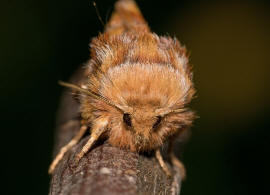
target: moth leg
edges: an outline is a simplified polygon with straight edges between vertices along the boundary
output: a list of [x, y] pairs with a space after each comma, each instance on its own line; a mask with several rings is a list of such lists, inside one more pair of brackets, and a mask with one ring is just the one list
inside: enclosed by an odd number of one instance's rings
[[166, 175], [170, 177], [172, 175], [168, 167], [164, 161], [160, 152], [160, 149], [157, 149], [155, 152], [155, 156], [157, 159], [164, 172], [166, 173]]
[[169, 145], [169, 156], [172, 164], [180, 169], [181, 179], [184, 180], [185, 180], [186, 176], [186, 170], [184, 165], [175, 155], [173, 149], [174, 140], [170, 140]]
[[92, 132], [90, 136], [90, 137], [87, 142], [83, 147], [78, 155], [76, 156], [75, 161], [77, 164], [83, 156], [89, 151], [94, 144], [99, 138], [106, 130], [107, 124], [108, 124], [108, 120], [104, 119], [100, 119], [102, 120], [99, 120], [93, 125]]
[[82, 137], [85, 133], [88, 127], [86, 125], [82, 125], [79, 131], [73, 139], [67, 144], [60, 149], [60, 151], [54, 159], [49, 168], [49, 174], [52, 174], [55, 168], [59, 162], [63, 157], [65, 153], [69, 150], [75, 145], [78, 143], [78, 142]]

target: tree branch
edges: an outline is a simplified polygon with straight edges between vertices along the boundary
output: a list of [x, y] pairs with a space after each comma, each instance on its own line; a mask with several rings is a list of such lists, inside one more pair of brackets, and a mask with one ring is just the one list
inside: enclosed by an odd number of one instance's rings
[[[181, 180], [179, 171], [175, 166], [173, 172], [174, 174], [172, 178], [168, 178], [153, 155], [143, 155], [113, 147], [105, 141], [99, 143], [80, 160], [79, 164], [75, 164], [74, 158], [88, 139], [90, 135], [87, 135], [75, 146], [68, 152], [57, 166], [52, 176], [50, 190], [50, 195], [65, 195], [70, 194], [83, 195], [90, 194], [95, 195], [112, 194], [126, 194], [130, 195], [141, 194], [179, 194], [180, 188], [180, 182]], [[62, 98], [59, 111], [58, 124], [56, 129], [57, 137], [56, 135], [54, 154], [56, 154], [62, 146], [69, 142], [80, 128], [79, 111], [79, 105], [71, 96], [70, 91], [66, 91]], [[77, 83], [83, 72], [80, 71], [75, 74], [72, 82]], [[169, 166], [171, 170], [173, 168]]]

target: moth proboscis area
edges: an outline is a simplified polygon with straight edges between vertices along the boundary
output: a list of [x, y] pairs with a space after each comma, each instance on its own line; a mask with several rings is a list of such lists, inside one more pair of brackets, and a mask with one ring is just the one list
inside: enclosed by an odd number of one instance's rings
[[60, 151], [52, 163], [49, 169], [49, 173], [52, 173], [59, 162], [63, 157], [65, 153], [77, 143], [88, 128], [90, 131], [90, 138], [77, 156], [75, 161], [78, 161], [91, 149], [93, 145], [101, 136], [106, 137], [109, 143], [116, 147], [125, 148], [136, 152], [155, 151], [155, 155], [162, 168], [168, 176], [173, 175], [161, 155], [160, 149], [167, 140], [169, 143], [169, 156], [173, 165], [181, 168], [182, 180], [185, 176], [185, 169], [183, 164], [175, 156], [172, 149], [176, 137], [191, 126], [195, 114], [186, 106], [191, 100], [195, 92], [192, 80], [192, 73], [191, 68], [188, 62], [188, 56], [185, 48], [180, 44], [176, 38], [172, 38], [168, 36], [159, 36], [151, 31], [136, 4], [133, 0], [118, 0], [115, 5], [115, 9], [109, 21], [106, 25], [103, 33], [92, 39], [90, 46], [90, 59], [87, 63], [86, 76], [81, 83], [72, 84], [60, 82], [61, 85], [68, 87], [80, 94], [79, 98], [81, 118], [83, 122], [80, 130], [76, 136], [65, 146]]

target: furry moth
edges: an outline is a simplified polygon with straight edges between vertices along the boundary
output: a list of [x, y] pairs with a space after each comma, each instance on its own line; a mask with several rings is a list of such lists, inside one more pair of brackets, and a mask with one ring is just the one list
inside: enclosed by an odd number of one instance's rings
[[73, 84], [60, 82], [61, 85], [68, 87], [80, 94], [79, 98], [82, 123], [81, 128], [77, 135], [66, 145], [62, 148], [52, 163], [49, 169], [49, 173], [53, 172], [55, 168], [66, 152], [80, 140], [85, 132], [89, 129], [91, 136], [80, 152], [76, 157], [76, 161], [79, 161], [92, 147], [95, 142], [102, 136], [107, 138], [110, 144], [116, 147], [125, 148], [136, 152], [155, 151], [155, 155], [161, 166], [168, 176], [172, 174], [163, 159], [160, 153], [160, 148], [165, 142], [169, 141], [169, 156], [173, 164], [182, 169], [182, 177], [185, 178], [185, 169], [182, 163], [175, 156], [172, 149], [175, 138], [184, 131], [191, 126], [195, 114], [186, 106], [191, 100], [195, 92], [192, 80], [192, 72], [188, 60], [186, 49], [179, 43], [177, 39], [166, 36], [159, 36], [151, 31], [136, 4], [133, 0], [118, 0], [115, 5], [115, 9], [109, 21], [106, 25], [103, 33], [92, 39], [90, 46], [90, 59], [87, 64], [86, 77], [82, 83]]

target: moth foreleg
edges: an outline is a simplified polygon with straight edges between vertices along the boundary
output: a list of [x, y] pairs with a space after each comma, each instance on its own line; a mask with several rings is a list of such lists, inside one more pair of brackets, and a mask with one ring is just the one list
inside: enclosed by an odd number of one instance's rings
[[101, 120], [96, 121], [93, 126], [92, 128], [90, 137], [87, 142], [83, 147], [78, 155], [76, 156], [75, 161], [77, 164], [83, 156], [89, 151], [94, 144], [99, 138], [106, 130], [106, 129], [108, 122], [106, 119], [99, 119]]
[[167, 165], [164, 161], [160, 152], [160, 149], [157, 149], [155, 152], [155, 156], [157, 159], [164, 172], [166, 173], [166, 175], [170, 177], [172, 175], [170, 170], [169, 169]]
[[69, 150], [75, 145], [78, 143], [78, 142], [82, 137], [85, 133], [87, 129], [87, 126], [86, 125], [82, 125], [79, 131], [73, 139], [67, 144], [60, 149], [60, 151], [54, 159], [49, 168], [49, 174], [52, 174], [55, 168], [60, 161], [63, 157], [65, 153]]

